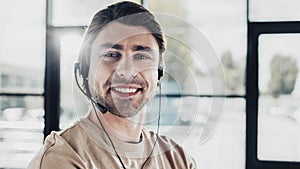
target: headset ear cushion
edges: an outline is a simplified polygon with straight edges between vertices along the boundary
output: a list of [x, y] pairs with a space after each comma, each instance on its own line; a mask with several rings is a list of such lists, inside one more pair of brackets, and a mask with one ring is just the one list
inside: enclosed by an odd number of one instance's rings
[[80, 66], [79, 62], [76, 62], [74, 65], [74, 72], [77, 73], [77, 69], [80, 73]]
[[158, 80], [160, 80], [163, 75], [163, 69], [158, 69]]
[[82, 74], [82, 78], [87, 78], [88, 77], [88, 73], [89, 69], [87, 65], [88, 65], [84, 60], [82, 64], [80, 61], [79, 65], [80, 71], [81, 76]]

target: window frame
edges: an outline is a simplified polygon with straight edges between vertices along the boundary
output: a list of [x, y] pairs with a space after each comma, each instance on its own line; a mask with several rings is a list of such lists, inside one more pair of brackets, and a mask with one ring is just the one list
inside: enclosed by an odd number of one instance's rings
[[247, 27], [248, 31], [247, 40], [246, 75], [246, 169], [283, 169], [281, 168], [290, 169], [300, 169], [300, 162], [261, 160], [258, 159], [258, 118], [259, 80], [259, 57], [258, 53], [259, 41], [259, 36], [263, 34], [283, 34], [300, 33], [300, 21], [292, 21], [260, 22], [250, 21], [249, 16], [249, 0], [247, 0]]
[[[35, 97], [39, 97], [43, 98], [44, 101], [45, 99], [45, 94], [46, 90], [45, 90], [46, 88], [44, 87], [44, 91], [42, 92], [12, 92], [0, 91], [0, 98], [1, 96], [16, 97], [20, 97], [18, 98], [29, 96]], [[11, 84], [5, 84], [4, 87], [5, 87]], [[46, 73], [44, 76], [44, 79], [46, 79]], [[47, 5], [45, 2], [46, 8], [47, 10]], [[47, 39], [45, 39], [46, 44], [47, 43]], [[47, 49], [48, 48], [45, 48], [45, 52]], [[44, 82], [44, 86], [45, 86], [45, 80]], [[46, 70], [46, 65], [45, 68]], [[4, 76], [6, 76], [5, 74]], [[18, 81], [17, 83], [19, 83]], [[2, 74], [1, 75], [2, 77]]]

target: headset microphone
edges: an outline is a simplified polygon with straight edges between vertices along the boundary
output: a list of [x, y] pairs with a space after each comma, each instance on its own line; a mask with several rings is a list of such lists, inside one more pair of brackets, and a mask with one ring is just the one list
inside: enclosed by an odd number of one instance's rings
[[94, 100], [90, 99], [96, 104], [96, 106], [98, 109], [99, 110], [103, 113], [101, 114], [105, 114], [107, 112], [107, 108], [102, 105]]
[[[93, 102], [96, 106], [98, 110], [104, 114], [108, 111], [106, 107], [102, 105], [93, 99], [89, 92], [85, 92], [79, 84], [77, 76], [77, 69], [80, 73], [80, 68], [79, 63], [75, 63], [74, 68], [74, 74], [76, 83], [81, 92]], [[86, 83], [86, 88], [88, 88], [87, 82], [83, 82]], [[84, 79], [84, 80], [88, 81], [85, 79]]]

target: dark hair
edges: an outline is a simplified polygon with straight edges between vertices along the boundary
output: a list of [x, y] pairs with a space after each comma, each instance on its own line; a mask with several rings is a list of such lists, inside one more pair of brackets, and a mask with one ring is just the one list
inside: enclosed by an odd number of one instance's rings
[[111, 5], [104, 9], [97, 12], [94, 16], [86, 32], [80, 52], [78, 60], [81, 74], [83, 78], [86, 78], [88, 75], [90, 63], [90, 52], [91, 46], [96, 37], [98, 33], [102, 31], [105, 26], [111, 22], [114, 21], [127, 25], [132, 26], [142, 26], [146, 28], [155, 38], [158, 44], [159, 48], [159, 69], [163, 69], [163, 62], [162, 55], [165, 50], [165, 43], [161, 28], [159, 24], [155, 19], [152, 13], [142, 6], [132, 2], [124, 1]]

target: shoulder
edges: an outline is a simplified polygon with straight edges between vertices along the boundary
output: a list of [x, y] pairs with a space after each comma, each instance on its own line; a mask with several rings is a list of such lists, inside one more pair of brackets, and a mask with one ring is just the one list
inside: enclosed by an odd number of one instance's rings
[[[180, 166], [183, 168], [193, 169], [197, 168], [196, 162], [192, 156], [180, 145], [175, 141], [172, 139], [168, 137], [163, 135], [160, 135], [158, 136], [157, 145], [162, 156], [166, 157], [167, 159], [173, 163], [176, 163], [176, 166]], [[154, 132], [150, 131], [149, 133], [151, 137], [155, 137], [156, 134]]]
[[182, 168], [192, 169], [196, 169], [197, 167], [196, 162], [194, 159], [183, 147], [173, 140], [169, 138], [166, 136], [159, 136], [158, 141], [159, 146], [162, 151], [170, 158], [171, 156], [172, 160], [171, 161], [177, 165], [174, 166], [182, 166]]
[[51, 134], [47, 136], [45, 140], [44, 145], [41, 150], [37, 153], [29, 164], [28, 167], [30, 169], [38, 169], [43, 168], [41, 169], [54, 168], [65, 168], [78, 166], [82, 165], [81, 169], [82, 168], [84, 168], [84, 164], [82, 163], [80, 158], [74, 150], [67, 140], [71, 138], [64, 137], [70, 133], [75, 132], [74, 130], [78, 130], [76, 124], [61, 132], [51, 132]]
[[[183, 151], [183, 148], [172, 139], [167, 136], [162, 135], [158, 135], [157, 142], [157, 144], [162, 152], [163, 149], [164, 152], [169, 151]], [[156, 133], [152, 131], [149, 131], [145, 130], [146, 133], [148, 133], [148, 137], [153, 138], [152, 140], [155, 140], [156, 136]]]

